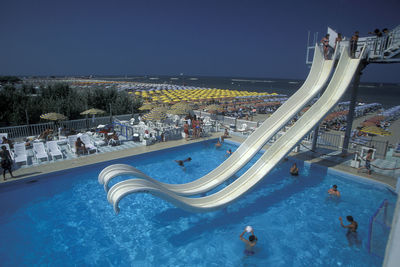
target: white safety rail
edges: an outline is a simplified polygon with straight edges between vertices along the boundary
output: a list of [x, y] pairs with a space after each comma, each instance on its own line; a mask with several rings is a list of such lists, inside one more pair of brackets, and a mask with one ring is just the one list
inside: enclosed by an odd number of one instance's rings
[[[143, 192], [150, 193], [168, 201], [173, 204], [186, 210], [194, 212], [205, 212], [219, 209], [228, 205], [236, 200], [260, 182], [302, 139], [309, 132], [333, 109], [345, 92], [358, 68], [361, 59], [351, 59], [347, 50], [343, 50], [337, 68], [326, 90], [319, 100], [280, 138], [263, 155], [253, 166], [231, 184], [218, 192], [205, 197], [195, 198], [191, 198], [180, 196], [158, 184], [149, 180], [141, 179], [132, 179], [120, 182], [111, 187], [107, 196], [109, 202], [113, 205], [115, 212], [119, 212], [118, 202], [125, 196], [132, 193]], [[214, 178], [218, 181], [218, 176]]]
[[[333, 60], [324, 60], [322, 54], [319, 49], [315, 49], [313, 65], [305, 82], [299, 90], [293, 95], [277, 110], [255, 131], [251, 134], [231, 156], [215, 169], [203, 177], [189, 183], [183, 184], [170, 184], [162, 183], [149, 177], [147, 179], [158, 184], [164, 188], [183, 196], [199, 194], [209, 191], [222, 183], [228, 179], [248, 163], [253, 157], [272, 137], [313, 99], [315, 95], [321, 91], [331, 74], [333, 66]], [[106, 167], [98, 176], [99, 183], [104, 184], [105, 191], [108, 191], [108, 184], [114, 177], [122, 175], [128, 175], [135, 176], [138, 172], [134, 167], [127, 165], [122, 169], [120, 164]], [[132, 172], [127, 171], [129, 168]]]

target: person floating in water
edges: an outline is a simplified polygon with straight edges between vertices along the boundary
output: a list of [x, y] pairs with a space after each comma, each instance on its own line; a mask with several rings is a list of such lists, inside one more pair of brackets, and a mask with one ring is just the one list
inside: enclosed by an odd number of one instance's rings
[[216, 148], [218, 148], [222, 146], [221, 141], [220, 143], [219, 139], [215, 145]]
[[339, 217], [340, 223], [343, 228], [347, 228], [348, 230], [346, 234], [346, 238], [348, 239], [349, 245], [350, 246], [352, 246], [354, 244], [358, 244], [360, 243], [358, 239], [357, 233], [358, 223], [354, 220], [352, 216], [348, 215], [350, 216], [346, 216], [347, 221], [351, 224], [347, 225], [344, 225], [341, 217]]
[[[254, 255], [255, 251], [254, 252], [254, 247], [256, 244], [258, 240], [256, 236], [254, 234], [253, 228], [248, 226], [247, 226], [240, 236], [240, 240], [244, 242], [245, 244], [245, 250], [244, 252], [246, 256]], [[248, 240], [243, 237], [246, 232], [247, 232], [251, 233]]]
[[337, 189], [337, 185], [333, 185], [332, 188], [329, 189], [328, 192], [330, 195], [334, 195], [335, 196], [340, 197], [340, 193]]
[[299, 172], [298, 168], [295, 162], [290, 169], [290, 173], [292, 176], [296, 176], [300, 173]]
[[188, 162], [192, 160], [191, 157], [186, 158], [188, 159], [182, 160], [175, 160], [175, 162], [177, 162], [179, 166], [185, 167], [184, 166], [184, 162]]
[[226, 156], [228, 157], [233, 153], [231, 149], [230, 149], [226, 151]]

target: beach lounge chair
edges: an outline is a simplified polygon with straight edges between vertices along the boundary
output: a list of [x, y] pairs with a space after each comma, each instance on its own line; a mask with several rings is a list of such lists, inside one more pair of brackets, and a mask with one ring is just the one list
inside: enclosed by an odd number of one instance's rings
[[25, 162], [26, 165], [27, 163], [27, 154], [26, 150], [25, 143], [17, 143], [15, 144], [14, 145], [14, 151], [15, 163], [21, 163]]
[[245, 124], [240, 125], [242, 126], [238, 128], [237, 131], [239, 132], [246, 133], [248, 130], [248, 125], [244, 123]]
[[53, 160], [54, 161], [59, 155], [62, 159], [63, 157], [63, 155], [59, 146], [57, 142], [58, 141], [49, 141], [46, 143], [47, 149], [48, 151]]
[[33, 143], [33, 147], [34, 157], [35, 157], [37, 162], [39, 163], [39, 160], [42, 159], [46, 159], [48, 162], [49, 158], [48, 155], [45, 149], [44, 143], [40, 142], [35, 142]]
[[9, 144], [0, 144], [0, 147], [3, 146], [7, 147], [6, 148], [6, 150], [8, 150], [10, 154], [12, 160], [14, 161], [15, 157], [14, 153], [13, 152], [10, 148]]
[[68, 146], [71, 151], [75, 154], [76, 154], [75, 142], [77, 141], [78, 136], [76, 135], [72, 135], [68, 136]]
[[89, 136], [87, 135], [89, 134], [84, 134], [80, 136], [80, 137], [82, 141], [85, 145], [86, 148], [89, 154], [92, 150], [93, 151], [96, 153], [98, 152], [98, 149], [97, 148], [91, 140]]

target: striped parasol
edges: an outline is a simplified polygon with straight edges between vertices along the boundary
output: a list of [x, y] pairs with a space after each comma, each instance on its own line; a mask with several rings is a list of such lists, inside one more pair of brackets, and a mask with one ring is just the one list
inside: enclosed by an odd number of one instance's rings
[[367, 126], [362, 128], [361, 131], [366, 133], [378, 135], [385, 136], [391, 135], [391, 132], [384, 130], [383, 129], [376, 126]]
[[146, 103], [140, 107], [139, 110], [150, 110], [154, 108], [155, 107], [157, 106], [154, 104], [148, 103]]
[[155, 121], [161, 121], [165, 119], [166, 119], [167, 115], [163, 112], [162, 111], [153, 109], [148, 113], [144, 115], [143, 115], [142, 119], [144, 120]]

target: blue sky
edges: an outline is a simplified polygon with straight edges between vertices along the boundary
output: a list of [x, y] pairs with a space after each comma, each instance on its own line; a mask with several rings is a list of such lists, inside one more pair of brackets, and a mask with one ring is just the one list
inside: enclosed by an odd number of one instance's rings
[[[341, 32], [348, 37], [357, 29], [362, 37], [376, 28], [393, 28], [399, 24], [400, 1], [361, 1], [357, 0], [319, 1], [207, 1], [167, 1], [133, 1], [60, 1], [54, 0], [32, 1], [6, 0], [2, 2], [0, 13], [0, 75], [178, 75], [182, 73], [189, 75], [245, 77], [285, 78], [304, 79], [308, 74], [305, 58], [308, 31], [319, 33], [319, 39], [325, 33], [328, 26]], [[361, 81], [392, 82], [399, 82], [400, 64], [370, 65], [365, 71]]]

